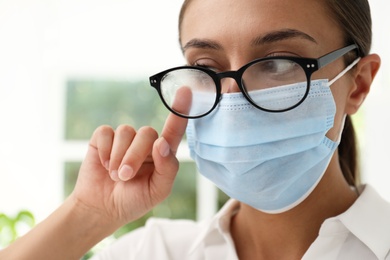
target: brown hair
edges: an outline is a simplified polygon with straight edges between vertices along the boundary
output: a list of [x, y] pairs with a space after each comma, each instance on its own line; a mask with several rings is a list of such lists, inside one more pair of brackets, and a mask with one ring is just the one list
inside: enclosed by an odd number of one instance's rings
[[184, 0], [183, 5], [182, 3], [181, 9], [179, 15], [178, 26], [179, 38], [179, 42], [181, 45], [181, 30], [182, 24], [184, 17], [184, 15], [186, 11], [187, 10], [189, 5], [192, 1], [193, 0]]
[[[345, 46], [354, 43], [358, 46], [357, 55], [361, 57], [367, 56], [371, 48], [372, 38], [372, 24], [370, 8], [368, 0], [324, 0], [326, 7], [334, 20], [339, 25], [345, 36]], [[359, 178], [357, 144], [354, 127], [350, 116], [347, 115], [342, 135], [341, 142], [338, 149], [339, 157], [339, 162], [344, 176], [346, 180], [350, 185], [355, 186], [359, 183]], [[192, 0], [184, 0], [179, 17], [179, 41], [180, 39], [181, 26], [185, 12]], [[346, 55], [346, 62], [347, 64], [351, 63], [356, 57], [356, 55], [350, 56]]]
[[[370, 51], [372, 40], [372, 24], [370, 8], [369, 4], [367, 0], [325, 0], [327, 8], [335, 21], [337, 22], [344, 33], [345, 37], [345, 45], [355, 43], [358, 47], [358, 55], [361, 57], [368, 55]], [[344, 177], [349, 184], [355, 186], [359, 184], [359, 173], [358, 160], [357, 143], [351, 118], [348, 114], [342, 134], [341, 142], [338, 149], [339, 157], [339, 161]], [[351, 59], [345, 62], [350, 63]]]

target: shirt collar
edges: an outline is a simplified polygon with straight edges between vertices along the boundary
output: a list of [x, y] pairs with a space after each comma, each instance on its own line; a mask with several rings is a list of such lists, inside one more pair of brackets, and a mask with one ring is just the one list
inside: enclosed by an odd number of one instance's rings
[[[390, 225], [387, 224], [390, 218], [390, 204], [385, 200], [369, 185], [360, 186], [361, 194], [352, 206], [345, 212], [333, 218], [327, 219], [321, 227], [320, 233], [324, 233], [328, 231], [333, 232], [337, 229], [343, 230], [347, 229], [371, 249], [378, 259], [384, 259], [388, 254], [390, 250]], [[200, 223], [204, 230], [198, 236], [190, 248], [190, 254], [201, 247], [205, 248], [211, 244], [206, 241], [219, 241], [224, 240], [228, 246], [227, 250], [234, 249], [234, 244], [230, 234], [230, 225], [232, 217], [236, 214], [239, 208], [239, 202], [231, 198], [211, 220]], [[336, 222], [342, 223], [342, 227], [333, 225]], [[215, 238], [215, 232], [218, 232], [218, 239]]]
[[369, 185], [365, 185], [360, 187], [362, 191], [360, 195], [353, 205], [345, 212], [336, 217], [329, 219], [325, 221], [320, 233], [327, 227], [328, 222], [333, 222], [334, 220], [338, 220], [354, 235], [359, 239], [380, 259], [384, 259], [390, 251], [390, 225], [388, 225], [390, 218], [390, 204], [385, 200]]
[[212, 241], [217, 242], [218, 239], [215, 238], [215, 232], [219, 233], [219, 240], [224, 240], [227, 246], [234, 249], [234, 244], [230, 234], [230, 225], [232, 217], [236, 214], [239, 208], [240, 203], [234, 199], [230, 199], [212, 219], [201, 223], [201, 225], [205, 229], [199, 234], [190, 248], [189, 254], [191, 254], [201, 246], [206, 247], [211, 245], [206, 241]]

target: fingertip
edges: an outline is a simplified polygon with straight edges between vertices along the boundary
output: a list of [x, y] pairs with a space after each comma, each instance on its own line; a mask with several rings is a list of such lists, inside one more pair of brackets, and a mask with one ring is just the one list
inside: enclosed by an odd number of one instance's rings
[[119, 175], [117, 170], [114, 170], [110, 172], [110, 176], [113, 181], [118, 181], [120, 180]]

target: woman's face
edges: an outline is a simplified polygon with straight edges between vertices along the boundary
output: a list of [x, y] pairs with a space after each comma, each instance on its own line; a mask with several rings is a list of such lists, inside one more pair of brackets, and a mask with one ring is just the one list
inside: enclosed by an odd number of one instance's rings
[[[185, 12], [181, 27], [181, 43], [187, 63], [191, 65], [200, 65], [209, 67], [217, 71], [237, 70], [247, 63], [257, 58], [272, 56], [294, 56], [316, 58], [335, 50], [344, 47], [344, 37], [338, 25], [332, 20], [325, 7], [323, 1], [303, 0], [211, 0], [205, 1], [193, 0]], [[337, 137], [345, 110], [345, 103], [352, 81], [351, 77], [344, 76], [333, 84], [331, 88], [336, 101], [337, 111], [334, 128], [328, 132], [327, 136], [335, 141]], [[331, 79], [344, 69], [345, 65], [342, 57], [313, 74], [312, 78], [324, 78]], [[234, 92], [240, 91], [233, 80], [223, 80], [223, 92]]]

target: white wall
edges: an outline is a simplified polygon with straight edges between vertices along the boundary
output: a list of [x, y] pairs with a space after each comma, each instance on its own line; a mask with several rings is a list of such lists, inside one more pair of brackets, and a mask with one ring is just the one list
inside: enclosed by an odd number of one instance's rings
[[390, 48], [390, 35], [389, 31], [390, 25], [390, 19], [388, 11], [390, 10], [390, 2], [381, 0], [370, 0], [372, 9], [373, 25], [373, 45], [372, 52], [380, 55], [382, 59], [382, 64], [369, 96], [366, 101], [363, 112], [366, 119], [363, 131], [364, 135], [360, 137], [362, 148], [361, 152], [363, 171], [363, 181], [372, 184], [386, 198], [390, 201], [390, 168], [388, 163], [390, 159]]
[[[62, 200], [62, 170], [61, 159], [69, 155], [61, 140], [63, 136], [63, 117], [64, 87], [65, 79], [69, 76], [117, 77], [121, 78], [144, 77], [169, 67], [179, 65], [183, 62], [178, 46], [176, 29], [178, 12], [182, 0], [160, 1], [156, 0], [0, 0], [0, 191], [0, 212], [13, 214], [20, 209], [26, 208], [34, 212], [39, 220], [51, 212]], [[390, 53], [387, 48], [390, 44], [388, 30], [390, 24], [389, 17], [385, 12], [388, 3], [382, 0], [371, 0], [374, 17], [374, 51], [381, 54], [383, 58], [383, 67], [365, 107], [367, 122], [362, 143], [365, 175], [364, 180], [374, 185], [390, 201], [390, 185], [389, 168], [386, 163], [389, 158], [390, 134], [390, 95], [389, 91]]]
[[149, 0], [136, 1], [130, 0], [54, 0], [0, 0], [0, 161], [0, 212], [13, 214], [22, 208], [31, 209], [37, 216], [38, 220], [45, 216], [62, 201], [62, 172], [61, 157], [70, 155], [62, 144], [63, 131], [64, 85], [67, 77], [88, 76], [107, 78], [123, 78], [146, 77], [171, 66], [176, 66], [183, 63], [177, 40], [177, 17], [182, 0], [171, 0], [167, 1]]

